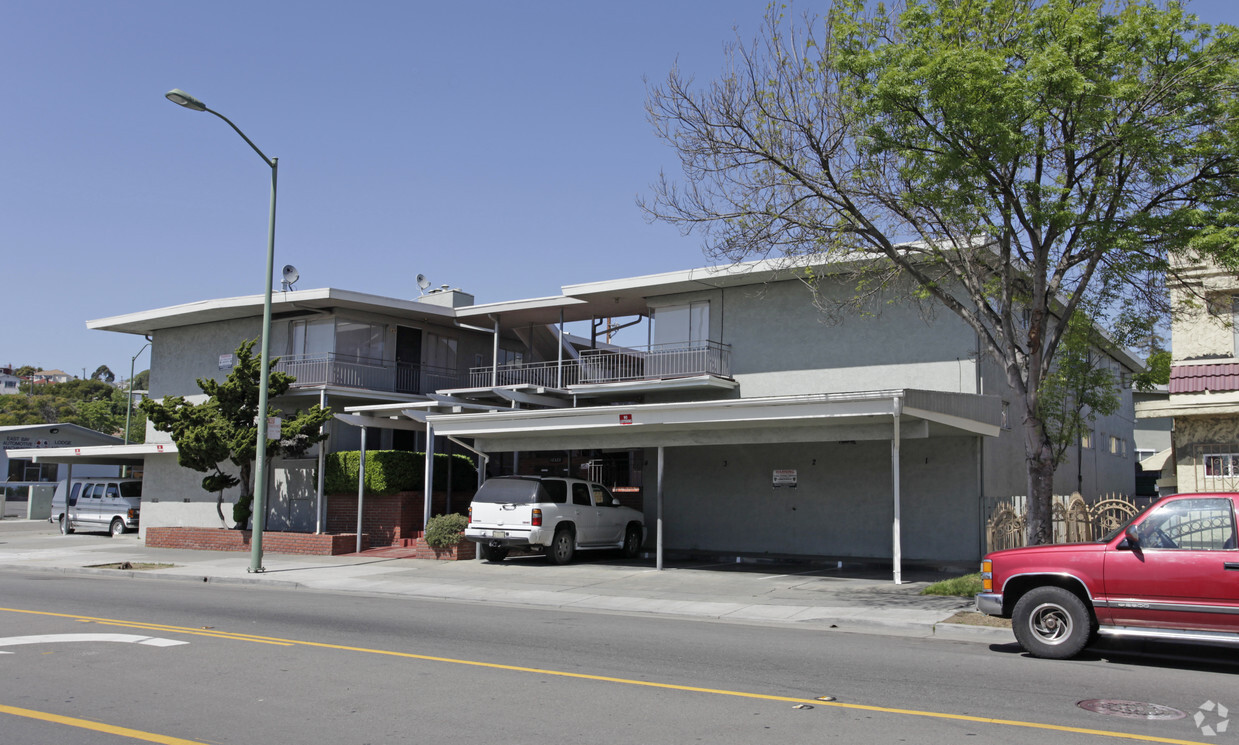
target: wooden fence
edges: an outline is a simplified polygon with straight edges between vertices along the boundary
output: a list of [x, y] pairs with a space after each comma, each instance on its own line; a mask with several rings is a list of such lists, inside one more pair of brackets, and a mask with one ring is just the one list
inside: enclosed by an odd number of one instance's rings
[[[1052, 510], [1052, 539], [1054, 543], [1086, 542], [1099, 539], [1123, 524], [1140, 509], [1135, 500], [1122, 494], [1102, 495], [1090, 504], [1078, 492], [1071, 495], [1054, 495]], [[988, 506], [986, 523], [986, 552], [1025, 546], [1027, 530], [1027, 497], [1018, 496], [994, 501]]]

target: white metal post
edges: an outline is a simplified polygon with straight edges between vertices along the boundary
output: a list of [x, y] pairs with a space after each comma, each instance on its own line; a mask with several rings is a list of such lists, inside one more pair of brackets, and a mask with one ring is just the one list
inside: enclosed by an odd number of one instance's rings
[[362, 549], [363, 513], [365, 470], [366, 436], [366, 428], [363, 424], [361, 428], [361, 436], [359, 469], [358, 492], [357, 522], [356, 531], [356, 553], [360, 553]]
[[900, 422], [902, 406], [902, 399], [897, 395], [893, 400], [893, 431], [891, 449], [893, 488], [893, 513], [892, 540], [894, 583], [901, 584], [901, 530], [900, 464]]
[[656, 569], [663, 570], [663, 513], [664, 491], [664, 447], [660, 445], [657, 449], [657, 486], [656, 509]]

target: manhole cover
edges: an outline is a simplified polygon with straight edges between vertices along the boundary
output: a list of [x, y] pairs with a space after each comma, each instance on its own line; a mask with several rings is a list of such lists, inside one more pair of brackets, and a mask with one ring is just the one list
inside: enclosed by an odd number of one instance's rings
[[1152, 703], [1134, 701], [1093, 699], [1078, 702], [1077, 707], [1100, 714], [1136, 719], [1153, 720], [1173, 720], [1186, 718], [1185, 712], [1169, 707]]

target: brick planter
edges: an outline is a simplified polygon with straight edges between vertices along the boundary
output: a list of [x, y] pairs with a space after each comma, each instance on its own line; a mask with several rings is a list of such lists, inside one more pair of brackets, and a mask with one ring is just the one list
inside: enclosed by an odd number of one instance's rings
[[[233, 551], [251, 551], [252, 531], [194, 527], [152, 527], [145, 530], [145, 541], [147, 547], [204, 550]], [[356, 546], [356, 533], [318, 534], [265, 531], [263, 535], [263, 552], [310, 555], [337, 555], [354, 553]], [[363, 550], [369, 547], [369, 536], [363, 533], [362, 540]]]
[[428, 545], [425, 540], [422, 533], [418, 531], [416, 539], [406, 539], [402, 541], [401, 545], [411, 550], [414, 554], [409, 558], [443, 560], [447, 561], [462, 560], [472, 560], [477, 558], [476, 543], [462, 539], [454, 546], [446, 548], [435, 548]]

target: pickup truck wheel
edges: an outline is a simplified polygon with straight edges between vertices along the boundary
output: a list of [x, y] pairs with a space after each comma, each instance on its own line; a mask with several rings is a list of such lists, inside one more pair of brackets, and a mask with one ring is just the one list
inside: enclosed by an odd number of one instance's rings
[[112, 537], [118, 537], [123, 535], [126, 530], [125, 525], [122, 519], [118, 517], [113, 519], [110, 525], [110, 533]]
[[642, 531], [639, 526], [631, 525], [626, 530], [622, 550], [624, 558], [629, 559], [636, 558], [640, 551], [642, 538]]
[[559, 565], [567, 564], [572, 559], [575, 548], [575, 537], [573, 531], [567, 528], [560, 528], [555, 534], [547, 554], [548, 559], [553, 563]]
[[1085, 647], [1092, 635], [1092, 616], [1084, 602], [1072, 592], [1059, 587], [1048, 586], [1035, 588], [1023, 596], [1016, 605], [1012, 614], [1014, 634], [1020, 645], [1032, 656], [1051, 659], [1065, 659], [1075, 656]]
[[482, 556], [487, 562], [494, 563], [500, 563], [504, 561], [509, 553], [509, 549], [502, 547], [494, 547], [484, 544], [482, 546]]

